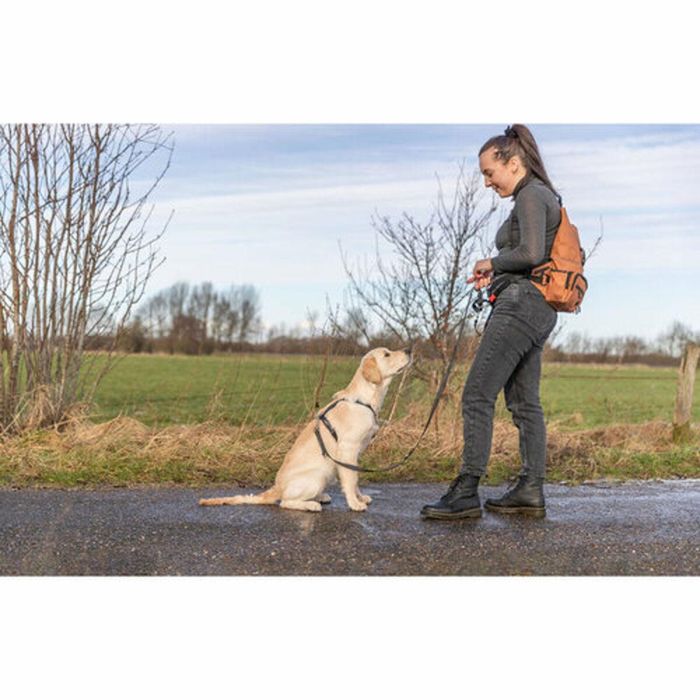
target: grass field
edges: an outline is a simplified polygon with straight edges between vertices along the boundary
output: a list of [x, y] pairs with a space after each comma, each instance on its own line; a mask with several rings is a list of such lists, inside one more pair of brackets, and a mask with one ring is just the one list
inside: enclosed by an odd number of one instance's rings
[[[304, 421], [313, 410], [315, 392], [321, 373], [323, 358], [302, 356], [246, 355], [203, 357], [134, 355], [123, 358], [99, 387], [92, 419], [101, 422], [124, 414], [150, 426], [159, 426], [215, 420], [235, 425], [274, 425]], [[677, 374], [676, 368], [652, 368], [637, 366], [544, 364], [541, 393], [544, 410], [549, 421], [573, 429], [589, 428], [617, 423], [635, 423], [654, 420], [670, 420], [674, 409]], [[357, 358], [331, 358], [319, 396], [321, 405], [349, 381], [357, 366]], [[412, 402], [429, 403], [431, 399], [425, 384], [409, 378], [403, 388], [396, 415], [402, 416]], [[467, 369], [457, 366], [449, 383], [454, 396], [460, 395]], [[699, 381], [695, 386], [694, 421], [700, 421]], [[501, 398], [497, 407], [497, 418], [509, 418]], [[384, 406], [389, 406], [399, 382], [395, 382]]]
[[[195, 486], [215, 483], [260, 486], [269, 484], [304, 422], [312, 416], [324, 360], [319, 357], [264, 355], [201, 357], [136, 355], [123, 358], [101, 384], [94, 406], [87, 416], [79, 417], [60, 430], [46, 430], [5, 439], [0, 454], [0, 486], [128, 486], [138, 484], [185, 484]], [[700, 430], [689, 444], [677, 445], [671, 441], [671, 423], [675, 400], [677, 370], [666, 368], [548, 364], [543, 367], [542, 398], [548, 423], [548, 480], [575, 483], [592, 479], [700, 478]], [[455, 476], [462, 444], [460, 398], [467, 368], [457, 367], [452, 378], [447, 399], [410, 461], [396, 471], [362, 476], [366, 481], [445, 481]], [[419, 437], [433, 397], [426, 385], [409, 374], [397, 399], [393, 420], [382, 428], [362, 460], [364, 465], [383, 466], [400, 459]], [[495, 484], [515, 474], [519, 470], [518, 435], [499, 397], [488, 480]], [[318, 394], [320, 405], [326, 404], [335, 391], [348, 383], [360, 358], [331, 358]], [[400, 384], [395, 380], [384, 404], [381, 418], [387, 418]], [[700, 395], [696, 384], [693, 420], [700, 423]]]

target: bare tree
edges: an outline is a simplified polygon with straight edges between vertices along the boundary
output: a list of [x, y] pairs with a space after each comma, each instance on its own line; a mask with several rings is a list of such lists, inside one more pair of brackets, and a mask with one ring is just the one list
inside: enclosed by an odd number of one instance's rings
[[658, 336], [658, 344], [661, 350], [672, 357], [680, 357], [688, 343], [700, 342], [700, 334], [696, 334], [691, 328], [678, 320], [674, 320], [667, 330]]
[[171, 353], [198, 354], [201, 350], [199, 340], [201, 333], [201, 326], [199, 320], [191, 314], [184, 313], [177, 316], [173, 319], [169, 339], [169, 345]]
[[250, 285], [242, 285], [239, 289], [239, 293], [238, 298], [240, 302], [238, 306], [239, 316], [239, 325], [238, 329], [239, 341], [244, 342], [252, 335], [257, 333], [260, 322], [260, 304], [259, 295], [256, 289]]
[[168, 307], [171, 325], [178, 316], [186, 315], [186, 304], [191, 291], [188, 282], [178, 282], [174, 284], [165, 292], [168, 303]]
[[227, 316], [230, 310], [230, 302], [222, 295], [216, 292], [213, 302], [212, 316], [211, 333], [217, 345], [222, 345], [224, 341], [224, 332]]
[[[87, 358], [85, 344], [90, 335], [110, 333], [115, 343], [135, 304], [140, 300], [146, 283], [158, 262], [156, 244], [164, 230], [150, 236], [145, 229], [154, 208], [147, 209], [148, 198], [169, 167], [172, 144], [158, 126], [16, 124], [0, 126], [0, 338], [4, 352], [0, 354], [0, 429], [7, 431], [60, 423], [77, 400], [89, 400], [101, 378], [111, 365], [110, 358]], [[137, 189], [135, 180], [146, 164], [153, 175]]]
[[197, 345], [199, 354], [202, 353], [207, 343], [208, 335], [210, 324], [210, 316], [214, 300], [215, 294], [213, 286], [211, 282], [204, 282], [200, 285], [196, 285], [192, 290], [189, 301], [188, 308], [188, 314], [197, 320], [197, 333], [195, 338]]
[[222, 336], [225, 342], [230, 346], [233, 342], [239, 330], [241, 320], [240, 315], [240, 295], [238, 287], [232, 285], [224, 296], [222, 293], [222, 304], [224, 304], [222, 310]]
[[165, 293], [161, 292], [150, 298], [139, 312], [139, 316], [144, 324], [146, 332], [153, 338], [160, 339], [165, 338], [169, 331], [169, 308], [167, 299]]
[[[495, 196], [486, 197], [477, 170], [467, 179], [462, 164], [452, 196], [447, 201], [439, 179], [437, 202], [433, 213], [424, 224], [405, 212], [396, 223], [386, 216], [374, 216], [372, 223], [379, 236], [390, 245], [393, 256], [390, 262], [383, 261], [377, 246], [375, 271], [360, 273], [353, 271], [345, 255], [343, 261], [350, 283], [350, 309], [366, 311], [381, 323], [383, 333], [391, 333], [399, 343], [425, 337], [444, 365], [448, 361], [468, 293], [466, 280], [470, 265], [478, 254], [483, 256], [488, 249], [487, 239], [494, 215], [498, 209]], [[356, 330], [358, 320], [366, 321], [366, 315], [348, 312], [349, 323]]]
[[362, 340], [368, 345], [371, 343], [370, 330], [371, 325], [367, 317], [362, 308], [356, 307], [351, 307], [346, 310], [345, 320], [343, 326], [346, 331], [346, 335], [353, 341], [357, 343]]

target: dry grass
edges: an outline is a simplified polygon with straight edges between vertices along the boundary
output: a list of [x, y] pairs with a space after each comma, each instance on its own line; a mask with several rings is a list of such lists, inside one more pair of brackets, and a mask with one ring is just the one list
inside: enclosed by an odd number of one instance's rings
[[[117, 486], [173, 483], [200, 485], [225, 482], [248, 486], [268, 485], [302, 426], [238, 427], [212, 422], [153, 429], [129, 417], [119, 417], [98, 425], [78, 416], [59, 430], [39, 430], [3, 441], [0, 459], [0, 483], [10, 486], [78, 486], [103, 484]], [[548, 479], [574, 483], [594, 479], [700, 477], [700, 440], [680, 447], [671, 442], [671, 425], [660, 421], [576, 431], [549, 424]], [[453, 477], [461, 450], [461, 420], [447, 412], [438, 418], [438, 426], [432, 426], [407, 464], [386, 474], [368, 474], [362, 478], [374, 481], [426, 481], [445, 480]], [[362, 460], [365, 466], [381, 466], [399, 460], [420, 434], [425, 416], [418, 406], [406, 416], [384, 427]], [[497, 483], [517, 472], [519, 465], [517, 430], [508, 422], [495, 423], [489, 480]], [[575, 422], [575, 417], [563, 422], [568, 426]]]

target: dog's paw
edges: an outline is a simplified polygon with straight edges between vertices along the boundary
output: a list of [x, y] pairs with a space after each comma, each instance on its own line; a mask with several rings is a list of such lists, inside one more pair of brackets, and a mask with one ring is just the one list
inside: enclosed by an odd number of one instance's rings
[[319, 503], [323, 504], [327, 504], [331, 503], [332, 499], [331, 496], [326, 493], [322, 493], [317, 499]]
[[279, 505], [283, 508], [304, 511], [309, 511], [320, 512], [322, 508], [321, 504], [312, 500], [285, 500], [281, 500]]
[[363, 511], [367, 510], [367, 504], [359, 501], [356, 501], [358, 502], [348, 504], [350, 508], [354, 511]]
[[358, 496], [359, 500], [366, 504], [370, 504], [372, 502], [372, 498], [368, 495], [364, 494], [358, 494]]

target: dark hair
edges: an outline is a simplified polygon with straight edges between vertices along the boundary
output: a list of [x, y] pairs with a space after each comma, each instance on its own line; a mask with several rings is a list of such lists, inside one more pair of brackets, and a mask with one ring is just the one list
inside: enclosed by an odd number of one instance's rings
[[506, 163], [514, 156], [518, 155], [527, 170], [542, 181], [557, 197], [561, 205], [561, 197], [554, 187], [546, 172], [535, 138], [527, 127], [521, 124], [514, 124], [505, 129], [504, 135], [495, 136], [487, 140], [479, 152], [479, 156], [491, 148], [495, 148], [495, 158]]

